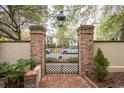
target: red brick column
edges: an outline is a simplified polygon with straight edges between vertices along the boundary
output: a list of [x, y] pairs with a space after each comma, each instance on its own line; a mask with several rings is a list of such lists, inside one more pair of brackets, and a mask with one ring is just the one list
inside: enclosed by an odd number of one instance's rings
[[91, 25], [83, 25], [79, 27], [77, 31], [78, 33], [79, 48], [79, 75], [81, 76], [87, 73], [87, 72], [91, 72], [92, 69], [91, 69], [93, 58], [93, 31], [94, 27]]
[[35, 25], [33, 26], [32, 26], [28, 29], [30, 29], [31, 43], [31, 57], [36, 60], [37, 64], [37, 65], [41, 65], [41, 76], [44, 76], [45, 70], [45, 53], [44, 55], [45, 47], [45, 39], [46, 29], [44, 27]]

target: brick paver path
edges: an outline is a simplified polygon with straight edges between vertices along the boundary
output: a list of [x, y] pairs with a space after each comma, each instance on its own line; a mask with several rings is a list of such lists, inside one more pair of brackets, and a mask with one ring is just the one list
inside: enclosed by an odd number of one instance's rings
[[83, 78], [76, 74], [48, 74], [44, 76], [41, 81], [39, 87], [44, 88], [91, 88], [91, 87], [87, 81]]

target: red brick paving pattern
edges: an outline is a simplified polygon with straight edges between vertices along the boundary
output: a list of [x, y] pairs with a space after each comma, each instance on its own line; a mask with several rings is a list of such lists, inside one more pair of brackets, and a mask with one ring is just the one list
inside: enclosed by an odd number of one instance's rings
[[91, 87], [87, 81], [83, 78], [76, 74], [48, 74], [44, 76], [41, 81], [39, 87], [42, 88], [91, 88]]

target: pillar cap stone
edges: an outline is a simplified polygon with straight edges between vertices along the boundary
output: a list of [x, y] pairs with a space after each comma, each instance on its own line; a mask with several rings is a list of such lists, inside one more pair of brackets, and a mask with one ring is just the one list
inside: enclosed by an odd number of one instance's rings
[[93, 32], [94, 26], [92, 25], [83, 25], [81, 26], [77, 29], [77, 31], [78, 35], [83, 34], [93, 34]]
[[46, 32], [46, 30], [43, 26], [39, 25], [33, 25], [29, 27], [30, 31], [34, 31], [35, 29], [35, 31], [42, 30], [44, 32]]
[[77, 30], [77, 32], [81, 30], [90, 30], [94, 29], [94, 26], [92, 25], [81, 25]]

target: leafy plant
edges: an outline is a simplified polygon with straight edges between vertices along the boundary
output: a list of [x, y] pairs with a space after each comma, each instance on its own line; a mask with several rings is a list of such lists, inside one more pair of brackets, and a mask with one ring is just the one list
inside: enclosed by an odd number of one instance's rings
[[35, 68], [36, 64], [35, 60], [31, 59], [20, 59], [17, 61], [16, 68], [17, 69], [21, 71], [32, 70]]
[[36, 63], [34, 59], [29, 59], [30, 63], [29, 61], [30, 65], [30, 70], [32, 70], [36, 67]]
[[0, 63], [0, 77], [4, 77], [9, 73], [11, 69], [10, 65], [6, 62], [2, 63]]
[[94, 58], [95, 68], [96, 76], [98, 81], [103, 81], [106, 77], [108, 75], [108, 71], [107, 67], [109, 66], [109, 60], [108, 62], [107, 58], [105, 58], [103, 53], [101, 49], [99, 47], [97, 50], [96, 56]]
[[76, 62], [80, 61], [79, 60], [79, 58], [77, 57], [71, 57], [66, 60], [66, 61], [71, 63]]
[[16, 64], [12, 67], [14, 67], [14, 70], [12, 74], [12, 78], [14, 81], [14, 83], [15, 81], [17, 85], [20, 86], [21, 86], [21, 82], [25, 81], [24, 80], [24, 75], [26, 71], [33, 70], [35, 68], [36, 64], [36, 62], [32, 59], [22, 59], [18, 60]]
[[17, 87], [22, 87], [23, 85], [24, 79], [24, 75], [26, 71], [33, 70], [35, 68], [36, 64], [36, 62], [32, 59], [21, 59], [19, 60], [18, 60], [16, 64], [9, 64], [5, 62], [1, 63], [0, 64], [0, 77], [4, 77], [8, 78], [8, 83], [15, 83], [13, 84], [17, 85]]
[[47, 44], [46, 47], [49, 48], [55, 48], [56, 46], [56, 44]]

